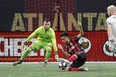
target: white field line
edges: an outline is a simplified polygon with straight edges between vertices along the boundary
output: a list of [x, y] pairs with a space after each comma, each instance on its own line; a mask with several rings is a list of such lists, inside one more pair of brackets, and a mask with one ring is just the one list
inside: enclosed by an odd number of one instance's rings
[[[21, 64], [43, 64], [45, 62], [24, 62]], [[89, 64], [94, 63], [116, 63], [116, 61], [107, 61], [103, 62], [85, 62], [87, 63], [91, 63]], [[13, 62], [0, 62], [0, 64], [13, 64]], [[50, 63], [59, 63], [57, 62], [47, 62]]]

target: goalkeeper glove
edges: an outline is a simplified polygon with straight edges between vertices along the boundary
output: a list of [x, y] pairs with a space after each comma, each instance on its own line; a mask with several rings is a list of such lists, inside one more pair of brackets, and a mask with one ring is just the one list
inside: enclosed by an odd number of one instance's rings
[[59, 52], [55, 51], [55, 59], [58, 60], [59, 56], [58, 57], [58, 53]]
[[20, 47], [21, 50], [24, 49], [24, 45], [25, 46], [23, 43]]
[[55, 55], [55, 59], [58, 60], [59, 56], [57, 55]]
[[24, 49], [24, 48], [27, 43], [26, 40], [20, 47], [21, 50]]

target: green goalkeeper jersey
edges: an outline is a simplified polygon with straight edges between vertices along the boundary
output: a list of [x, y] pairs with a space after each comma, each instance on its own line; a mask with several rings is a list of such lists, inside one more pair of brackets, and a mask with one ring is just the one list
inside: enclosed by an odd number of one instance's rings
[[47, 30], [45, 30], [44, 26], [42, 26], [38, 28], [26, 39], [26, 42], [29, 42], [32, 38], [37, 37], [37, 40], [48, 43], [52, 43], [52, 45], [54, 49], [54, 51], [57, 51], [56, 40], [56, 38], [54, 30], [51, 28], [50, 28]]

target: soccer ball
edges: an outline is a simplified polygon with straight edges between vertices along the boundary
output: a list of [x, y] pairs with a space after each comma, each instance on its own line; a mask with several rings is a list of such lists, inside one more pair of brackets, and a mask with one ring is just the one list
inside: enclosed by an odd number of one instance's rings
[[61, 61], [58, 65], [59, 69], [64, 70], [66, 69], [67, 65], [67, 63], [63, 61]]

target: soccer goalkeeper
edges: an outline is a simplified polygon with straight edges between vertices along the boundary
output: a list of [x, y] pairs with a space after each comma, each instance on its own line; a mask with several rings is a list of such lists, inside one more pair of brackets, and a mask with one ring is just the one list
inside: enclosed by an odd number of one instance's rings
[[26, 40], [21, 46], [21, 49], [25, 48], [24, 47], [32, 38], [37, 37], [37, 40], [30, 45], [24, 52], [21, 57], [19, 61], [14, 62], [13, 65], [16, 66], [17, 64], [21, 64], [23, 62], [24, 58], [26, 58], [31, 51], [37, 52], [39, 49], [44, 48], [46, 52], [45, 57], [44, 65], [45, 67], [51, 55], [52, 47], [52, 45], [54, 50], [55, 56], [56, 61], [58, 59], [58, 55], [56, 43], [56, 38], [54, 30], [51, 28], [50, 27], [51, 24], [49, 20], [47, 19], [45, 19], [44, 24], [44, 26], [42, 26], [36, 29]]

